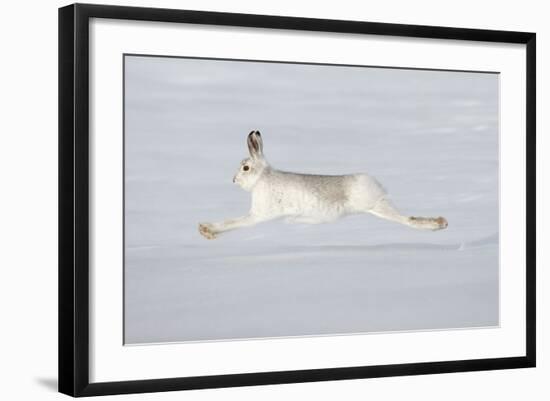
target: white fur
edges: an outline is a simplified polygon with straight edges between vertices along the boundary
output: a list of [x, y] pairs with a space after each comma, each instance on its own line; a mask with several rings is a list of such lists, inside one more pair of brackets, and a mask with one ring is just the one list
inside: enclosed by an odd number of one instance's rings
[[284, 217], [289, 222], [313, 224], [331, 222], [345, 215], [363, 213], [370, 213], [379, 217], [419, 229], [437, 230], [447, 228], [447, 221], [441, 217], [409, 217], [401, 215], [388, 199], [386, 191], [376, 179], [366, 174], [340, 175], [314, 175], [285, 172], [270, 167], [263, 154], [263, 142], [259, 131], [252, 131], [247, 138], [250, 157], [242, 161], [238, 171], [233, 180], [244, 189], [251, 192], [251, 207], [248, 215], [216, 223], [199, 223], [199, 232], [208, 239], [213, 239], [223, 232], [243, 227], [251, 226], [261, 222]]

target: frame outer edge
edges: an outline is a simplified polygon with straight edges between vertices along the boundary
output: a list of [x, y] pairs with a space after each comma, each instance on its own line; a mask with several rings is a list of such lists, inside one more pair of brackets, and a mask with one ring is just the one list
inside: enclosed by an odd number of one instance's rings
[[534, 32], [526, 44], [526, 149], [527, 153], [526, 180], [527, 193], [526, 202], [526, 248], [527, 252], [526, 259], [526, 357], [530, 367], [536, 367], [536, 36]]
[[[181, 390], [350, 379], [532, 367], [536, 365], [536, 312], [535, 308], [536, 246], [536, 109], [536, 38], [534, 33], [478, 30], [454, 28], [300, 18], [179, 10], [81, 4], [74, 4], [58, 9], [59, 78], [58, 109], [59, 164], [58, 177], [59, 204], [58, 319], [59, 340], [58, 357], [59, 391], [70, 396], [84, 396]], [[164, 21], [249, 27], [374, 34], [382, 35], [518, 43], [526, 44], [527, 80], [526, 84], [527, 200], [526, 321], [526, 355], [518, 357], [476, 360], [436, 362], [278, 372], [265, 372], [231, 375], [173, 378], [119, 382], [89, 383], [89, 376], [89, 159], [88, 129], [89, 91], [89, 17]]]
[[526, 32], [435, 26], [363, 21], [300, 17], [281, 15], [248, 14], [212, 11], [203, 11], [179, 9], [104, 5], [98, 4], [77, 4], [79, 8], [84, 8], [91, 14], [99, 18], [123, 19], [147, 21], [180, 22], [197, 24], [292, 30], [357, 34], [363, 34], [441, 39], [467, 40], [493, 42], [517, 43], [524, 44], [531, 38], [532, 33]]
[[74, 117], [73, 105], [74, 101], [74, 5], [58, 9], [58, 164], [58, 224], [59, 228], [58, 241], [58, 390], [64, 394], [75, 395], [75, 350], [74, 315], [75, 311], [74, 294], [74, 206], [73, 202], [74, 192], [74, 162], [73, 155], [74, 139], [73, 135]]
[[58, 366], [59, 382], [58, 391], [74, 397], [83, 395], [89, 383], [89, 204], [89, 169], [88, 116], [89, 76], [88, 57], [89, 39], [88, 24], [89, 16], [84, 5], [74, 4], [59, 9], [59, 173], [59, 272], [58, 283], [59, 333]]
[[74, 121], [74, 203], [75, 239], [74, 258], [75, 262], [74, 281], [75, 319], [74, 323], [75, 339], [74, 343], [75, 355], [75, 372], [74, 376], [76, 396], [82, 396], [89, 383], [89, 369], [90, 365], [89, 342], [89, 287], [90, 283], [89, 270], [89, 157], [90, 150], [89, 145], [89, 21], [90, 15], [86, 5], [75, 4], [74, 21]]

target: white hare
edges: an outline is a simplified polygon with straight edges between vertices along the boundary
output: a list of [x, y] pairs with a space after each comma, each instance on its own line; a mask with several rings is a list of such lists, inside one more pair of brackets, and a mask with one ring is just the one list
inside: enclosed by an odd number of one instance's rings
[[400, 214], [387, 197], [386, 191], [377, 180], [366, 174], [340, 175], [319, 175], [301, 174], [277, 170], [269, 165], [263, 154], [263, 142], [259, 131], [251, 131], [246, 140], [251, 157], [242, 161], [233, 181], [252, 194], [251, 208], [248, 215], [215, 223], [199, 223], [199, 232], [208, 239], [214, 239], [223, 232], [243, 227], [252, 226], [258, 223], [284, 217], [291, 222], [314, 224], [333, 221], [345, 215], [361, 213], [370, 213], [376, 216], [418, 229], [437, 230], [446, 228], [448, 224], [444, 217], [410, 217]]

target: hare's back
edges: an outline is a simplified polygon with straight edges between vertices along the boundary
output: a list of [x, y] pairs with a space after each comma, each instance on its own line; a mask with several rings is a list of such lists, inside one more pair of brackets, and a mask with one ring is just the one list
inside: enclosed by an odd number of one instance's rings
[[276, 172], [266, 183], [270, 193], [270, 198], [275, 201], [280, 197], [282, 205], [290, 204], [294, 205], [299, 204], [306, 208], [334, 209], [341, 212], [347, 211], [352, 212], [359, 210], [368, 210], [380, 199], [384, 196], [386, 192], [380, 183], [372, 177], [366, 174], [340, 175], [316, 175]]
[[346, 202], [348, 198], [348, 190], [354, 178], [350, 175], [302, 175], [302, 181], [304, 188], [305, 188], [318, 196], [319, 200], [334, 204], [332, 203], [342, 204]]
[[322, 199], [324, 198], [330, 201], [343, 201], [346, 197], [347, 187], [349, 186], [353, 176], [347, 175], [318, 175], [310, 174], [288, 173], [283, 173], [283, 177], [284, 185], [288, 187], [294, 187], [296, 190], [314, 195]]

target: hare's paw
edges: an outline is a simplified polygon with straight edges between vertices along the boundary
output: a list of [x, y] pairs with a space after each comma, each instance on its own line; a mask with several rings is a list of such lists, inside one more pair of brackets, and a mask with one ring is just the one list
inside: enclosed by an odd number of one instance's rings
[[198, 226], [200, 234], [206, 238], [210, 240], [216, 238], [218, 233], [215, 231], [213, 225], [209, 223], [199, 223], [199, 226]]
[[443, 217], [436, 217], [438, 218], [430, 217], [418, 217], [412, 216], [408, 218], [408, 222], [406, 223], [415, 228], [422, 229], [426, 229], [434, 231], [441, 230], [447, 228], [448, 224], [447, 220]]
[[448, 227], [448, 223], [446, 219], [443, 217], [439, 217], [435, 219], [436, 222], [438, 226], [437, 230], [438, 229], [444, 229]]

